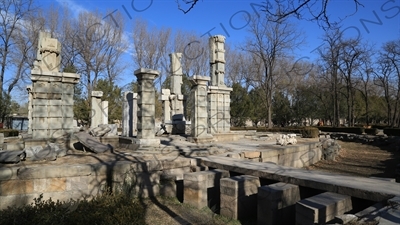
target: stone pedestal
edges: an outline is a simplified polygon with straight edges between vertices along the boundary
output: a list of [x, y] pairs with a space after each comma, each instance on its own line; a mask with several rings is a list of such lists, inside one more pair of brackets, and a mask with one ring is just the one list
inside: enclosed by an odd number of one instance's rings
[[258, 189], [257, 200], [257, 224], [264, 225], [295, 224], [295, 208], [296, 202], [300, 201], [300, 191], [298, 186], [286, 183], [277, 183], [267, 186], [263, 186]]
[[95, 128], [99, 126], [98, 125], [102, 124], [103, 120], [103, 113], [101, 97], [103, 96], [103, 92], [101, 91], [92, 91], [91, 96], [91, 128]]
[[212, 139], [212, 135], [208, 134], [208, 129], [207, 98], [207, 84], [210, 78], [205, 76], [194, 75], [190, 80], [191, 84], [192, 84], [191, 93], [192, 102], [194, 103], [192, 107], [191, 134], [191, 136], [195, 142], [201, 142], [201, 140], [207, 140]]
[[232, 88], [224, 87], [209, 86], [208, 99], [208, 112], [209, 116], [208, 123], [208, 131], [210, 134], [221, 133], [226, 133], [230, 132], [230, 93], [233, 89]]
[[66, 134], [67, 133], [72, 133], [74, 128], [73, 121], [74, 114], [73, 111], [73, 102], [74, 86], [79, 80], [79, 74], [68, 73], [48, 72], [33, 69], [31, 72], [32, 88], [32, 121], [31, 125], [32, 129], [32, 139], [40, 139], [57, 138]]
[[155, 138], [155, 89], [153, 85], [154, 79], [159, 76], [159, 72], [155, 70], [141, 68], [135, 71], [134, 73], [137, 78], [139, 88], [138, 93], [138, 119], [137, 128], [138, 130], [136, 143], [143, 145], [160, 145], [160, 140]]
[[123, 93], [123, 105], [122, 132], [122, 136], [127, 137], [131, 137], [135, 135], [136, 135], [137, 125], [137, 93], [134, 93], [129, 91]]
[[260, 187], [260, 182], [258, 177], [247, 175], [242, 175], [233, 177], [221, 179], [220, 183], [221, 189], [220, 188], [221, 194], [221, 207], [220, 214], [228, 218], [238, 219], [249, 218], [256, 216], [257, 210], [257, 195], [258, 187]]

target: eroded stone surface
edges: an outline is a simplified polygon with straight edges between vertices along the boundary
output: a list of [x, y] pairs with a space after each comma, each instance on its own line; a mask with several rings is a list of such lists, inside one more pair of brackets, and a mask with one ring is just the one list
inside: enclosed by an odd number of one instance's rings
[[86, 147], [92, 151], [96, 153], [102, 153], [108, 151], [112, 151], [113, 149], [113, 147], [112, 146], [108, 144], [108, 145], [103, 144], [95, 138], [88, 134], [89, 133], [82, 132], [78, 132], [80, 133], [75, 133], [75, 137], [77, 137], [79, 141], [80, 142]]

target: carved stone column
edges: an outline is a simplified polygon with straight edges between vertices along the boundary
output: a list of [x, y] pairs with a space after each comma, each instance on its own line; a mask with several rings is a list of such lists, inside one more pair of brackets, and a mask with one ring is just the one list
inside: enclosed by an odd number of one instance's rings
[[154, 79], [158, 77], [159, 73], [158, 71], [149, 69], [142, 68], [135, 71], [134, 73], [137, 78], [139, 88], [138, 93], [138, 118], [137, 129], [138, 127], [137, 139], [138, 139], [136, 143], [143, 145], [155, 145], [160, 144], [160, 140], [155, 138], [155, 89], [153, 85]]
[[205, 76], [194, 75], [190, 80], [192, 85], [191, 92], [191, 97], [194, 104], [193, 104], [191, 112], [192, 112], [191, 129], [191, 137], [190, 141], [198, 143], [211, 142], [213, 138], [212, 139], [212, 135], [208, 134], [208, 119], [207, 108], [208, 104], [207, 99], [207, 84], [210, 78]]

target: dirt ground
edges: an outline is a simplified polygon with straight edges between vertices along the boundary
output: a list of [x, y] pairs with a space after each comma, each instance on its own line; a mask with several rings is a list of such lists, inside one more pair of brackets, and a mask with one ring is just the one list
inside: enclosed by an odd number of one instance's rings
[[370, 177], [395, 178], [396, 165], [400, 163], [400, 151], [397, 143], [377, 146], [372, 144], [366, 144], [351, 142], [338, 141], [342, 148], [338, 156], [335, 161], [330, 161], [322, 160], [317, 163], [306, 168], [309, 170], [318, 170], [330, 172], [357, 176]]

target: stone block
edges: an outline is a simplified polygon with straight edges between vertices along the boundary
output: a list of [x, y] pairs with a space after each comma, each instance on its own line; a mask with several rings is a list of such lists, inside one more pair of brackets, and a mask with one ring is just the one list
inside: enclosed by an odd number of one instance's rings
[[68, 95], [64, 94], [62, 100], [60, 104], [62, 104], [64, 106], [71, 106], [71, 108], [74, 104], [74, 102], [73, 95]]
[[296, 224], [301, 225], [316, 224], [323, 224], [335, 218], [335, 216], [341, 215], [351, 210], [352, 208], [352, 204], [351, 197], [349, 196], [339, 194], [330, 192], [326, 192], [300, 201], [296, 203]]
[[246, 218], [255, 217], [257, 213], [257, 197], [258, 187], [260, 187], [260, 182], [258, 177], [247, 175], [242, 175], [233, 177], [221, 179], [220, 183], [220, 187], [221, 207], [220, 214], [224, 216], [229, 218], [240, 219]]
[[184, 202], [193, 206], [200, 209], [207, 206], [219, 208], [219, 197], [220, 183], [220, 179], [225, 177], [229, 177], [229, 173], [228, 171], [216, 169], [216, 170], [203, 171], [184, 174]]
[[88, 184], [89, 176], [81, 176], [77, 177], [67, 177], [66, 182], [66, 191], [76, 191], [85, 192], [87, 191], [89, 187]]
[[48, 128], [53, 130], [56, 129], [62, 129], [63, 122], [63, 118], [48, 118]]
[[300, 201], [300, 191], [298, 186], [286, 183], [277, 183], [271, 185], [259, 187], [257, 197], [257, 223], [261, 225], [262, 224], [270, 225], [275, 224], [277, 225], [282, 224], [295, 224], [295, 206], [297, 201]]
[[70, 95], [74, 94], [74, 85], [69, 83], [62, 83], [63, 93], [66, 94], [72, 94]]
[[47, 178], [43, 179], [34, 179], [34, 191], [35, 193], [54, 192], [61, 192], [66, 191], [66, 178]]
[[50, 100], [44, 99], [33, 99], [32, 102], [32, 106], [47, 106], [49, 101]]
[[[62, 111], [60, 106], [47, 106], [47, 110], [49, 118], [50, 117], [62, 117], [64, 113], [64, 111], [63, 109]], [[55, 99], [54, 101], [56, 101]]]
[[73, 106], [68, 105], [66, 106], [62, 106], [62, 116], [65, 117], [72, 118], [74, 117]]
[[260, 152], [254, 151], [246, 151], [242, 152], [242, 153], [245, 159], [246, 158], [252, 159], [255, 158], [260, 158], [261, 154]]
[[33, 180], [7, 180], [9, 181], [4, 181], [0, 182], [0, 196], [14, 195], [29, 194], [33, 193], [34, 189], [34, 184]]
[[101, 91], [92, 91], [91, 94], [92, 98], [93, 97], [101, 98], [103, 96], [103, 92]]

